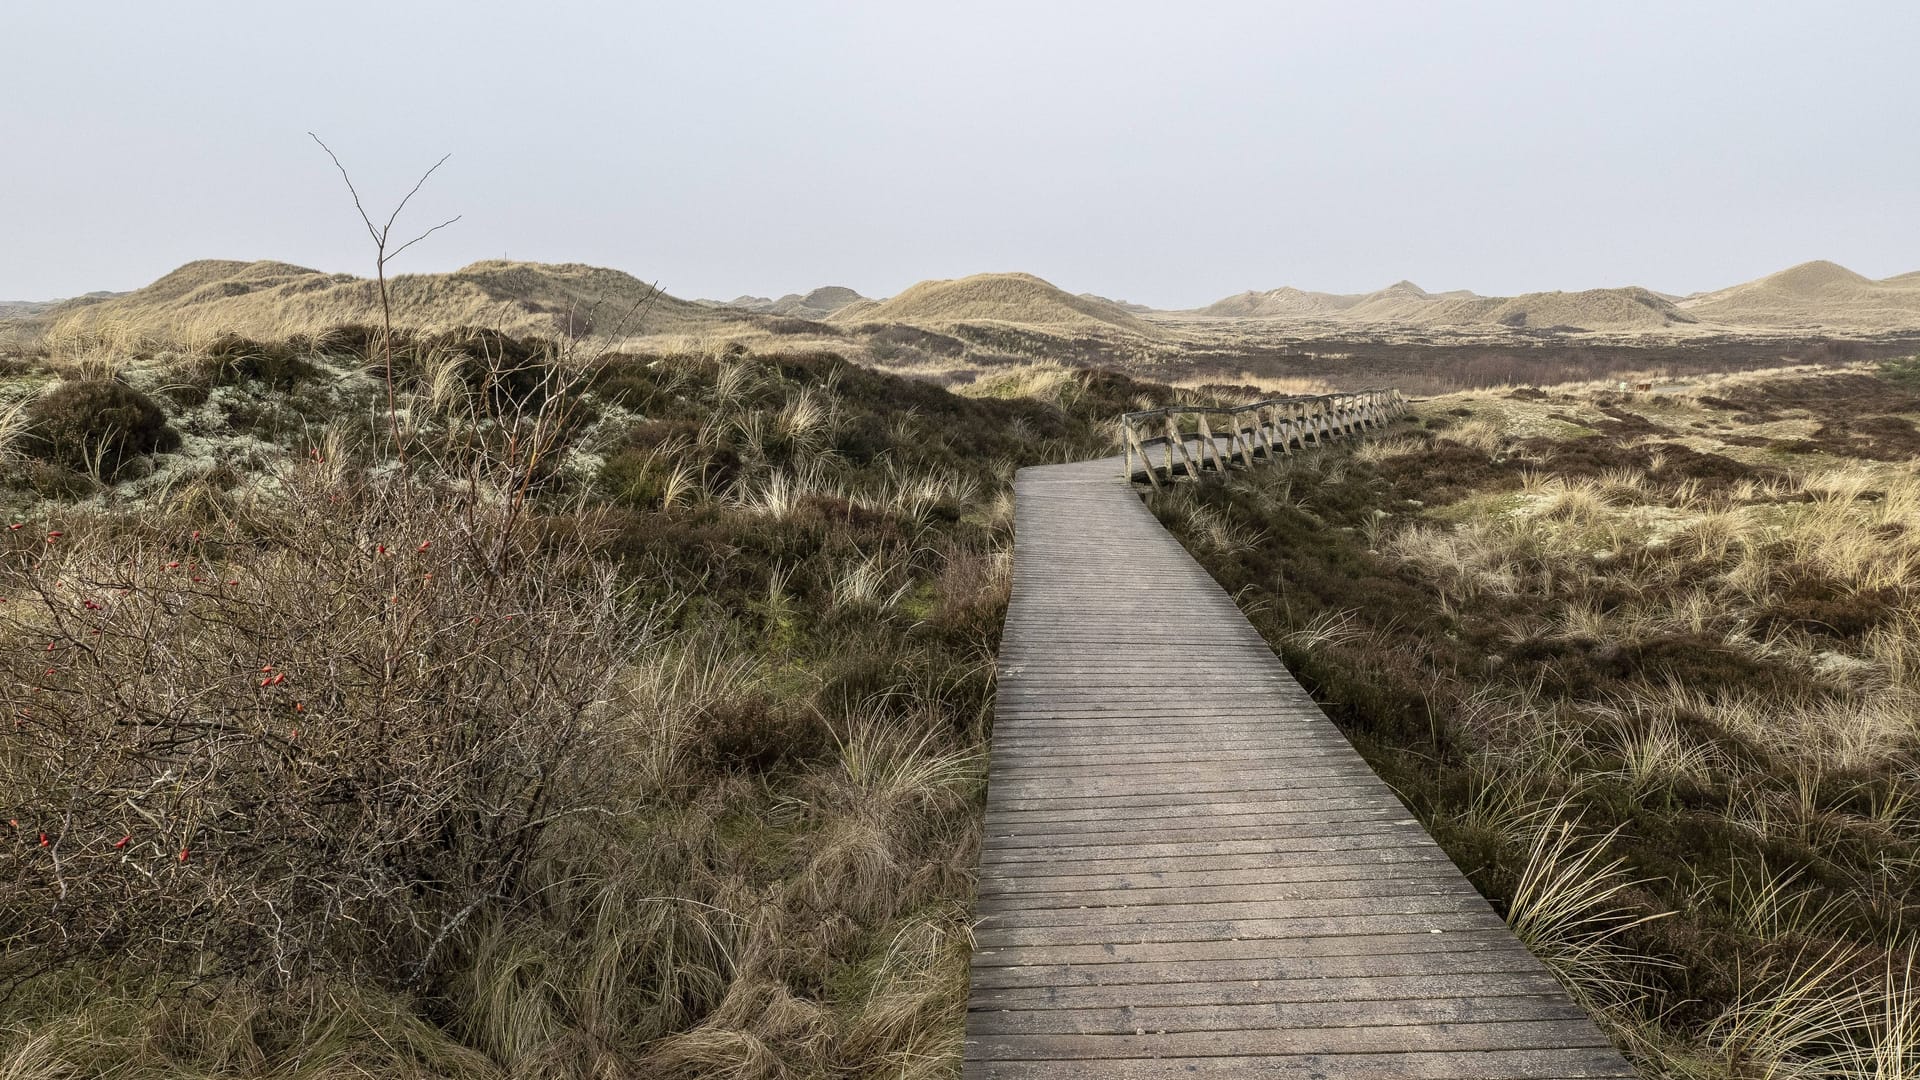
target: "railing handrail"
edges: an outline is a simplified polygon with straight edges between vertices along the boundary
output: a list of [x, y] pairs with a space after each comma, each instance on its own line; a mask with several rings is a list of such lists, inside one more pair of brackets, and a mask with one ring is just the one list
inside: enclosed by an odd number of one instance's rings
[[[1225, 471], [1233, 460], [1250, 467], [1258, 456], [1271, 460], [1277, 453], [1290, 455], [1296, 442], [1302, 447], [1378, 426], [1405, 411], [1406, 399], [1397, 390], [1385, 388], [1312, 395], [1284, 395], [1235, 406], [1179, 404], [1125, 413], [1120, 417], [1127, 479], [1134, 477], [1133, 462], [1137, 451], [1149, 481], [1157, 488], [1161, 482], [1147, 447], [1166, 446], [1163, 464], [1168, 482], [1174, 480], [1176, 463], [1184, 475], [1193, 476], [1207, 466], [1209, 456], [1216, 471]], [[1206, 418], [1210, 416], [1238, 417], [1249, 412], [1257, 413], [1251, 426], [1238, 419], [1225, 434], [1227, 445], [1225, 455]], [[1185, 432], [1175, 417], [1193, 413], [1198, 421], [1196, 432]], [[1156, 418], [1164, 420], [1165, 434], [1149, 435], [1140, 429]], [[1200, 445], [1190, 452], [1187, 445], [1197, 436]], [[1175, 461], [1173, 449], [1177, 448], [1180, 461]]]
[[1366, 390], [1338, 392], [1314, 395], [1285, 395], [1233, 406], [1190, 404], [1179, 404], [1134, 411], [1122, 414], [1121, 420], [1134, 420], [1183, 413], [1235, 414], [1283, 404], [1293, 404], [1394, 392], [1385, 388], [1371, 388]]

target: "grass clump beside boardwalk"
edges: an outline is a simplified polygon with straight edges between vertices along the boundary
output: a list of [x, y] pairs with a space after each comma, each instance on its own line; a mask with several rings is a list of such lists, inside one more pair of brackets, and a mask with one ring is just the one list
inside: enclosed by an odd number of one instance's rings
[[[155, 401], [181, 442], [143, 446], [142, 465], [69, 493], [37, 490], [9, 467], [0, 503], [0, 1014], [0, 1074], [11, 1076], [943, 1076], [957, 1069], [971, 893], [997, 637], [1007, 584], [1012, 469], [1104, 451], [1106, 419], [1163, 390], [1089, 372], [1049, 378], [1046, 398], [954, 394], [817, 355], [617, 355], [589, 363], [528, 342], [463, 332], [398, 348], [396, 411], [388, 415], [383, 374], [343, 333], [291, 343], [216, 338], [217, 356], [184, 346], [123, 355], [28, 353], [10, 359], [0, 410], [32, 409], [84, 380], [107, 378]], [[1, 425], [0, 455], [20, 461], [23, 427]]]
[[1688, 396], [1521, 390], [1436, 397], [1389, 435], [1156, 496], [1156, 511], [1205, 563], [1458, 862], [1652, 1075], [1913, 1077], [1920, 1060], [1920, 486], [1913, 434], [1920, 401], [1895, 364], [1886, 379], [1868, 368], [1717, 380]]

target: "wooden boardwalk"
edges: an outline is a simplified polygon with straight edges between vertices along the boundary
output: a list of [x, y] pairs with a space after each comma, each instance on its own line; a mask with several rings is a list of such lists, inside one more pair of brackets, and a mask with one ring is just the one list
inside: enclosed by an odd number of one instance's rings
[[1017, 479], [1014, 587], [1003, 637], [963, 1075], [1008, 1080], [1192, 1077], [1465, 1078], [1632, 1077], [1631, 1069], [1306, 695], [1229, 598], [1147, 511], [1116, 459], [1022, 470]]

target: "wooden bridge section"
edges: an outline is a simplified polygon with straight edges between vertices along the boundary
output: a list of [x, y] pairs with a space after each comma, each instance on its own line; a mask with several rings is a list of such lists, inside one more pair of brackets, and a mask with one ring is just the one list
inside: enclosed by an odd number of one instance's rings
[[1227, 596], [1151, 515], [1130, 481], [1141, 458], [1171, 479], [1183, 449], [1274, 454], [1269, 438], [1312, 445], [1305, 417], [1269, 413], [1252, 437], [1207, 431], [1199, 448], [1182, 433], [1123, 458], [1022, 470], [1017, 480], [1015, 580], [1003, 638], [965, 1046], [965, 1076], [1001, 1080], [1140, 1080], [1152, 1077], [1504, 1078], [1631, 1077], [1629, 1067], [1309, 698]]
[[1232, 465], [1250, 466], [1343, 436], [1379, 428], [1405, 411], [1407, 401], [1395, 390], [1369, 390], [1336, 394], [1279, 397], [1237, 406], [1180, 405], [1128, 413], [1121, 417], [1123, 452], [1121, 476], [1148, 481], [1155, 489], [1179, 476], [1194, 477], [1209, 466], [1222, 472]]

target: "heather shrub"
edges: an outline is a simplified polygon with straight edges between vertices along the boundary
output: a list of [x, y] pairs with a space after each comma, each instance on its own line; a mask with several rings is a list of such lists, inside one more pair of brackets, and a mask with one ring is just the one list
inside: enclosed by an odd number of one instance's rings
[[150, 397], [126, 384], [110, 380], [87, 380], [62, 383], [33, 401], [26, 410], [27, 427], [19, 448], [33, 458], [112, 481], [133, 458], [178, 447], [180, 435], [168, 426], [165, 414]]

